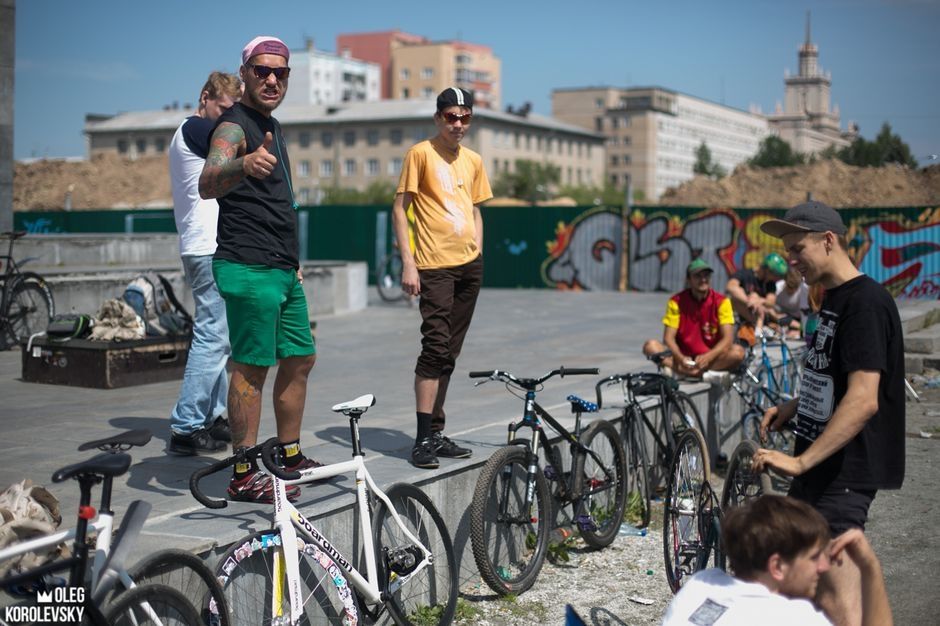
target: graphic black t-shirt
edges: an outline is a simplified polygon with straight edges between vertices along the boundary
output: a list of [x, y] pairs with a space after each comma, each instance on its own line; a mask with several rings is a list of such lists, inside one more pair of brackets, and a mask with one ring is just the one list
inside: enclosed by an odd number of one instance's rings
[[769, 294], [776, 294], [776, 284], [774, 280], [760, 281], [754, 270], [747, 269], [743, 269], [733, 273], [732, 278], [737, 279], [746, 294], [749, 295], [756, 292], [760, 297], [765, 297]]
[[272, 133], [274, 142], [269, 151], [279, 160], [270, 175], [263, 179], [247, 176], [225, 196], [219, 198], [218, 246], [214, 257], [246, 264], [254, 264], [292, 270], [299, 266], [299, 247], [297, 231], [297, 216], [294, 207], [289, 175], [290, 165], [280, 126], [276, 119], [264, 115], [237, 102], [218, 118], [215, 127], [224, 122], [236, 123], [243, 129], [246, 143], [246, 154], [253, 152], [262, 145], [266, 131]]
[[865, 426], [847, 445], [799, 478], [811, 490], [821, 490], [828, 486], [862, 489], [901, 488], [905, 468], [905, 409], [903, 340], [899, 316], [894, 300], [882, 286], [866, 275], [861, 275], [835, 288], [827, 290], [819, 316], [819, 322], [807, 355], [801, 384], [797, 420], [795, 453], [799, 455], [808, 448], [826, 427], [847, 390], [848, 374], [860, 370], [879, 371], [878, 409]]

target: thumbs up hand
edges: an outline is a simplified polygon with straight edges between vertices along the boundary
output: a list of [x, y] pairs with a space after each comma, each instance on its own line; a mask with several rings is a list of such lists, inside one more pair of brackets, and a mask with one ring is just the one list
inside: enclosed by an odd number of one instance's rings
[[264, 138], [263, 144], [252, 153], [246, 154], [243, 160], [243, 169], [246, 175], [261, 179], [265, 178], [270, 175], [277, 163], [277, 158], [269, 152], [273, 142], [273, 137], [271, 133], [267, 132]]

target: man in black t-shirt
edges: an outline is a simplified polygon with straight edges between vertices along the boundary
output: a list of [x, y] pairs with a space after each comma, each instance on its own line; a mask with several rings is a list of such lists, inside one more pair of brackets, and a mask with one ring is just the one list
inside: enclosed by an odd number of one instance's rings
[[[213, 272], [226, 306], [233, 365], [228, 401], [233, 447], [239, 456], [228, 491], [230, 499], [254, 502], [273, 502], [273, 491], [271, 478], [259, 471], [256, 460], [243, 454], [245, 449], [257, 443], [261, 409], [261, 394], [270, 365], [279, 365], [274, 385], [274, 408], [282, 462], [290, 470], [307, 469], [321, 465], [302, 454], [299, 439], [309, 373], [316, 359], [299, 261], [296, 207], [291, 186], [290, 165], [280, 125], [272, 114], [287, 93], [290, 51], [280, 39], [260, 35], [243, 48], [240, 75], [245, 87], [242, 98], [218, 119], [199, 184], [202, 198], [219, 198], [219, 216]], [[288, 488], [288, 499], [297, 499], [300, 490], [295, 486]]]
[[[794, 477], [789, 495], [808, 501], [826, 518], [834, 535], [851, 528], [864, 529], [869, 507], [878, 489], [899, 489], [903, 483], [905, 464], [905, 415], [903, 341], [899, 315], [893, 298], [880, 284], [857, 270], [847, 253], [844, 224], [836, 211], [819, 202], [808, 202], [790, 209], [782, 220], [769, 220], [760, 226], [764, 232], [782, 239], [791, 262], [811, 285], [821, 285], [826, 289], [817, 327], [808, 351], [798, 398], [768, 410], [762, 419], [761, 434], [782, 428], [785, 423], [795, 419], [795, 456], [760, 448], [754, 458], [756, 472], [768, 467]], [[822, 578], [816, 601], [836, 623], [861, 623], [860, 577], [857, 567], [846, 561], [832, 569]]]

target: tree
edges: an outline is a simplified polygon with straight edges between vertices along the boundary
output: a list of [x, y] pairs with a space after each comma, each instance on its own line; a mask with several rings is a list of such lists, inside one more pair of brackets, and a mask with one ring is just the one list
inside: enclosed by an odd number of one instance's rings
[[847, 164], [864, 167], [879, 167], [889, 163], [895, 163], [913, 168], [919, 166], [911, 153], [909, 146], [897, 135], [893, 133], [889, 124], [885, 122], [873, 143], [861, 137], [856, 138], [851, 145], [839, 151], [838, 157]]
[[560, 179], [561, 167], [556, 165], [529, 160], [516, 160], [514, 172], [503, 172], [493, 185], [494, 195], [511, 197], [534, 202], [548, 197], [550, 187], [557, 185]]
[[749, 162], [750, 166], [761, 168], [798, 165], [806, 162], [806, 157], [800, 153], [793, 150], [787, 142], [777, 136], [771, 135], [762, 140], [757, 153]]
[[390, 205], [394, 199], [395, 195], [396, 185], [389, 181], [377, 181], [372, 183], [364, 190], [358, 190], [350, 188], [332, 187], [324, 188], [321, 203], [327, 205]]
[[693, 167], [693, 172], [697, 174], [702, 174], [714, 178], [721, 178], [725, 176], [726, 172], [717, 162], [712, 162], [711, 152], [703, 140], [700, 145], [696, 150], [696, 161]]

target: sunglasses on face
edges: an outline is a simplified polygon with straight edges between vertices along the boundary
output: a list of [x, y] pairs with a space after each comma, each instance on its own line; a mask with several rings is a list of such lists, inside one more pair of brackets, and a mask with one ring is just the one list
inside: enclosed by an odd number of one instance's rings
[[472, 113], [461, 115], [456, 114], [448, 112], [441, 113], [444, 120], [449, 124], [454, 124], [459, 121], [466, 125], [470, 124], [472, 120]]
[[255, 77], [261, 80], [265, 80], [273, 73], [277, 80], [282, 80], [288, 78], [290, 73], [290, 67], [281, 67], [275, 68], [263, 65], [248, 65], [247, 67], [251, 68]]

